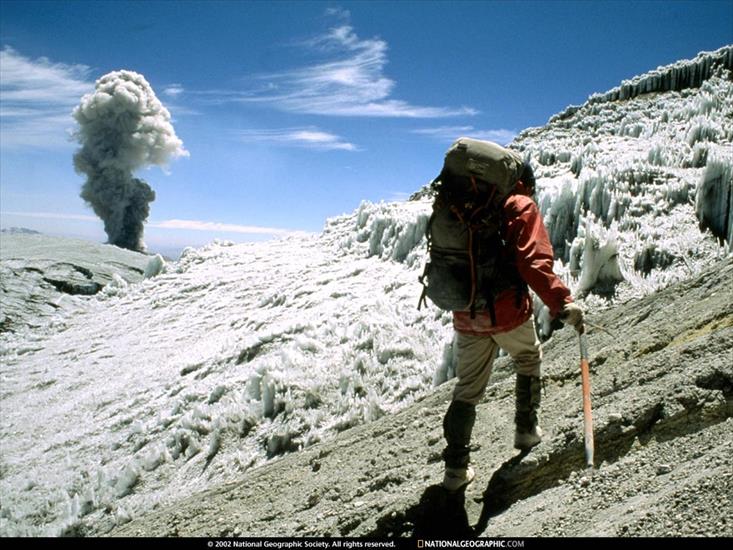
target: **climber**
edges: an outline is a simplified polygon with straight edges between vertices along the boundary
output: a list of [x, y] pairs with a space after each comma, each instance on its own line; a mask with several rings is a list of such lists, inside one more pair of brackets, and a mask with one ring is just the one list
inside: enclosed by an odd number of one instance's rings
[[[515, 152], [489, 142], [460, 138], [448, 151], [441, 174], [436, 180], [436, 196], [428, 229], [430, 260], [423, 276], [424, 294], [441, 308], [453, 311], [454, 343], [457, 382], [443, 424], [447, 445], [443, 453], [445, 464], [444, 488], [453, 491], [469, 485], [475, 474], [469, 463], [469, 446], [478, 403], [484, 394], [498, 350], [502, 347], [516, 363], [516, 402], [514, 447], [525, 452], [541, 442], [542, 432], [538, 423], [541, 384], [540, 379], [541, 347], [535, 330], [530, 287], [548, 307], [551, 315], [583, 332], [583, 310], [572, 301], [570, 291], [553, 272], [553, 250], [538, 208], [533, 199], [535, 180], [531, 167]], [[461, 280], [454, 279], [459, 271], [466, 272]]]

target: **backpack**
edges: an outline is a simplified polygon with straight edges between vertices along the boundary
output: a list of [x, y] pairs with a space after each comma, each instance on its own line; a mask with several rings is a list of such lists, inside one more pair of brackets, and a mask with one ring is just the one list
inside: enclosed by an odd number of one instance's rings
[[476, 310], [488, 310], [493, 324], [497, 324], [493, 304], [498, 293], [509, 288], [517, 288], [519, 297], [526, 286], [513, 264], [500, 261], [504, 254], [501, 232], [503, 204], [525, 171], [532, 173], [519, 154], [493, 143], [463, 137], [458, 139], [447, 151], [441, 174], [430, 184], [435, 196], [426, 231], [429, 259], [419, 280], [424, 288], [418, 304], [418, 310], [428, 297], [439, 309], [451, 311], [469, 311], [474, 319]]

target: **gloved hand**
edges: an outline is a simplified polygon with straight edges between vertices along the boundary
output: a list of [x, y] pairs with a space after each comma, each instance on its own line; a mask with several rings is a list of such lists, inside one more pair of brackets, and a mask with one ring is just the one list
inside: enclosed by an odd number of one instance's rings
[[584, 331], [584, 327], [583, 323], [584, 317], [584, 313], [582, 309], [574, 303], [567, 303], [562, 309], [558, 317], [564, 324], [573, 326], [581, 335]]

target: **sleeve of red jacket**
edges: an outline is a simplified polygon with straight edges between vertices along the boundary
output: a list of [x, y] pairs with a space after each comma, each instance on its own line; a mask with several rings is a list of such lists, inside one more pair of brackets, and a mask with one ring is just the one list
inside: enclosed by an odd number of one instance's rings
[[552, 316], [556, 318], [564, 305], [572, 301], [569, 290], [553, 271], [554, 256], [552, 247], [538, 207], [531, 198], [521, 195], [513, 195], [506, 201], [505, 210], [507, 222], [505, 241], [515, 252], [516, 265], [522, 278], [549, 308]]

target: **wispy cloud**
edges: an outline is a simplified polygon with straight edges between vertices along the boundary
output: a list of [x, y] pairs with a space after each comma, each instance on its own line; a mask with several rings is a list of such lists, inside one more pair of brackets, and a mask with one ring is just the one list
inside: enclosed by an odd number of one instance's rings
[[211, 232], [223, 232], [249, 234], [262, 234], [281, 235], [293, 233], [295, 232], [288, 229], [230, 224], [193, 220], [186, 220], [172, 219], [159, 222], [152, 222], [146, 225], [150, 227], [168, 229], [204, 231]]
[[187, 90], [179, 83], [173, 83], [166, 86], [162, 87], [161, 95], [167, 98], [164, 102], [165, 105], [174, 118], [178, 116], [201, 116], [203, 113], [181, 102], [186, 94]]
[[182, 94], [184, 92], [184, 88], [179, 84], [173, 84], [168, 86], [163, 89], [163, 93], [168, 96], [175, 98]]
[[[161, 221], [152, 221], [146, 224], [146, 227], [179, 230], [187, 230], [213, 232], [222, 232], [246, 234], [256, 234], [279, 235], [298, 233], [298, 231], [288, 229], [223, 223], [206, 221], [173, 219]], [[101, 220], [96, 216], [90, 215], [47, 212], [0, 211], [0, 216], [10, 216], [41, 219], [99, 222]]]
[[358, 149], [354, 144], [344, 141], [341, 137], [313, 127], [305, 127], [301, 128], [269, 129], [249, 129], [237, 131], [236, 135], [242, 141], [250, 143], [267, 143], [279, 145], [300, 147], [325, 151], [334, 150], [357, 151]]
[[83, 95], [91, 91], [94, 85], [88, 78], [89, 68], [83, 65], [71, 65], [52, 62], [46, 58], [32, 59], [23, 56], [11, 48], [6, 46], [0, 52], [0, 114], [2, 141], [4, 147], [54, 147], [70, 145], [68, 130], [74, 126], [70, 112]]
[[30, 218], [47, 219], [67, 220], [78, 221], [100, 221], [97, 216], [77, 214], [56, 213], [50, 212], [30, 212], [8, 211], [1, 211], [0, 215], [5, 216], [13, 216]]
[[325, 10], [324, 15], [328, 17], [334, 17], [340, 20], [345, 21], [349, 21], [351, 16], [350, 11], [343, 8], [336, 6], [338, 7], [330, 7]]
[[[388, 43], [378, 38], [360, 39], [349, 24], [343, 24], [330, 30], [327, 34], [316, 37], [301, 44], [307, 50], [322, 57], [322, 62], [285, 71], [255, 76], [258, 85], [248, 90], [210, 92], [216, 101], [230, 101], [246, 103], [264, 104], [287, 112], [339, 116], [430, 118], [477, 114], [477, 110], [467, 107], [435, 107], [414, 105], [406, 101], [392, 98], [395, 82], [383, 73], [387, 62]], [[338, 11], [342, 19], [347, 18], [348, 12]]]
[[517, 134], [514, 130], [501, 129], [479, 130], [471, 126], [439, 126], [441, 127], [425, 128], [412, 130], [412, 133], [423, 135], [442, 141], [451, 142], [462, 136], [470, 137], [476, 139], [492, 141], [500, 144], [505, 145], [513, 141]]

